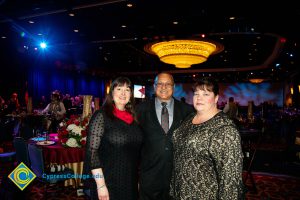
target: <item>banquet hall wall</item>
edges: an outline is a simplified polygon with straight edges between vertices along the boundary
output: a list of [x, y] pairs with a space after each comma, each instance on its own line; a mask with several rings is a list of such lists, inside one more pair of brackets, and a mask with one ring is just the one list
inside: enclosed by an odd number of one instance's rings
[[[0, 74], [0, 94], [4, 99], [8, 99], [13, 92], [19, 93], [19, 101], [24, 106], [26, 94], [31, 97], [35, 106], [43, 95], [49, 100], [50, 95], [53, 90], [60, 90], [62, 94], [70, 94], [71, 96], [82, 95], [93, 95], [93, 97], [99, 97], [102, 102], [105, 97], [107, 85], [113, 77], [90, 75], [79, 70], [77, 71], [63, 70], [56, 67], [51, 68], [48, 66], [44, 68], [40, 67], [28, 67], [26, 66], [18, 68], [8, 68], [8, 72]], [[274, 82], [270, 81], [259, 84], [255, 84], [247, 82], [235, 83], [219, 83], [221, 87], [220, 100], [221, 103], [225, 103], [230, 96], [234, 96], [241, 106], [247, 106], [247, 101], [254, 101], [254, 105], [259, 105], [265, 102], [272, 102], [276, 104], [280, 107], [299, 107], [299, 92], [300, 86], [299, 80], [296, 79], [279, 82]], [[177, 83], [174, 96], [179, 99], [184, 96], [188, 103], [191, 103], [191, 83]], [[134, 84], [141, 84], [146, 86], [146, 98], [153, 96], [153, 88], [152, 83], [148, 82], [148, 83], [137, 81], [136, 77], [130, 77]], [[293, 94], [291, 94], [291, 88], [293, 88]], [[118, 77], [118, 74], [113, 75]]]

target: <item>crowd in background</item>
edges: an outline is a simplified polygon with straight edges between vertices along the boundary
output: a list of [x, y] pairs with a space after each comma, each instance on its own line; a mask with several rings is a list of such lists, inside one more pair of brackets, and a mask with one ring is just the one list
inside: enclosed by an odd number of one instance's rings
[[[53, 94], [49, 94], [49, 97], [43, 96], [38, 100], [33, 101], [35, 102], [32, 106], [32, 112], [28, 112], [28, 108], [26, 104], [20, 101], [20, 96], [15, 92], [13, 92], [8, 100], [0, 96], [0, 148], [2, 143], [6, 141], [11, 141], [13, 137], [19, 136], [23, 137], [27, 139], [36, 135], [36, 132], [41, 132], [50, 131], [50, 128], [55, 124], [51, 118], [51, 114], [47, 108], [52, 102], [51, 98]], [[64, 110], [63, 115], [61, 120], [68, 118], [72, 115], [81, 115], [83, 111], [83, 95], [72, 96], [69, 94], [63, 94], [59, 92], [59, 104], [64, 106]], [[92, 102], [92, 107], [94, 111], [94, 102]], [[57, 130], [57, 126], [52, 129], [51, 130]], [[48, 123], [50, 118], [51, 123]]]
[[[9, 99], [6, 99], [1, 96], [0, 97], [0, 117], [10, 115], [17, 115], [27, 111], [27, 105], [23, 104], [20, 103], [18, 93], [14, 92]], [[60, 93], [60, 98], [63, 103], [65, 107], [67, 112], [66, 115], [69, 116], [72, 114], [80, 114], [82, 113], [83, 101], [83, 95], [80, 95], [72, 96], [68, 93], [64, 94]], [[51, 102], [50, 98], [50, 94], [49, 97], [43, 96], [33, 104], [33, 108], [34, 112], [38, 112], [46, 108], [47, 105]], [[91, 107], [94, 107], [93, 103]]]

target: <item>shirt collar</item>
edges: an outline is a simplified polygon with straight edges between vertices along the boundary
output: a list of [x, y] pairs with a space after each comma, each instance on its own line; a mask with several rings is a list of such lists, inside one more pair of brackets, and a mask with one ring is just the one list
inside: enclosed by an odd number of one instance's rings
[[[174, 102], [173, 96], [170, 100], [164, 102], [168, 103], [167, 104], [167, 106], [165, 107], [170, 108], [173, 106]], [[161, 102], [156, 96], [155, 100], [155, 104], [157, 108], [158, 107], [162, 108]]]

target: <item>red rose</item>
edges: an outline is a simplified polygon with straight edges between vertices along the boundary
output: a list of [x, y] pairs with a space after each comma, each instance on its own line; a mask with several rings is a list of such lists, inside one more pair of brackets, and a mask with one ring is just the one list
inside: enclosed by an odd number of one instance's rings
[[67, 142], [68, 138], [63, 138], [62, 140], [61, 138], [61, 143], [65, 144]]
[[86, 130], [82, 130], [81, 133], [82, 137], [86, 137], [87, 133], [86, 135]]
[[88, 118], [84, 118], [84, 121], [83, 119], [82, 123], [84, 127], [89, 121]]
[[62, 130], [61, 134], [65, 136], [69, 134], [69, 132], [65, 129], [63, 130]]
[[81, 144], [83, 147], [86, 143], [86, 140], [81, 140]]
[[74, 119], [74, 124], [78, 126], [80, 125], [80, 121], [76, 119], [75, 121]]
[[70, 119], [76, 119], [78, 117], [76, 115], [72, 115], [71, 114]]

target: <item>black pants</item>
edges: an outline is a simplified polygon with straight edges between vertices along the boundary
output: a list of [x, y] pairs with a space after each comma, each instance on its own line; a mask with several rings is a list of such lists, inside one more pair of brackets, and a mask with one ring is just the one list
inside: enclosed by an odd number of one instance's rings
[[140, 195], [139, 200], [172, 200], [171, 196], [169, 195], [169, 191], [165, 189], [157, 190], [150, 189], [146, 189], [140, 188]]

